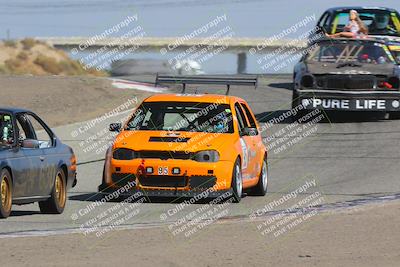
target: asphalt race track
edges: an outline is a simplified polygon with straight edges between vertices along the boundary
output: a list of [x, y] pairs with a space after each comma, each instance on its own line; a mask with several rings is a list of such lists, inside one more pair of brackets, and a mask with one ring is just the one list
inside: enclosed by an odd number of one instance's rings
[[[245, 196], [239, 204], [229, 204], [229, 212], [223, 216], [227, 219], [247, 219], [255, 211], [291, 192], [308, 181], [315, 180], [316, 186], [303, 194], [318, 192], [323, 196], [323, 207], [332, 207], [356, 204], [362, 202], [375, 201], [387, 196], [399, 197], [400, 183], [398, 168], [400, 153], [398, 146], [400, 139], [400, 121], [384, 119], [384, 114], [328, 114], [322, 113], [325, 117], [324, 121], [314, 124], [298, 125], [291, 129], [292, 118], [287, 118], [267, 128], [263, 133], [264, 138], [275, 134], [276, 138], [266, 143], [275, 143], [269, 154], [269, 193], [264, 197]], [[77, 124], [59, 127], [54, 129], [58, 136], [74, 148], [79, 163], [78, 170], [78, 186], [71, 191], [65, 212], [61, 215], [41, 215], [37, 204], [15, 207], [9, 219], [0, 221], [0, 237], [10, 236], [41, 235], [74, 232], [79, 232], [82, 225], [86, 223], [99, 214], [119, 203], [109, 202], [88, 211], [89, 207], [102, 196], [97, 194], [97, 187], [100, 183], [103, 165], [104, 152], [98, 153], [93, 150], [84, 152], [83, 148], [90, 144], [84, 140], [109, 126], [112, 119], [96, 125], [88, 131], [73, 138], [71, 133], [84, 124]], [[291, 77], [283, 75], [263, 77], [257, 89], [242, 87], [231, 89], [231, 94], [240, 96], [248, 101], [262, 125], [273, 118], [277, 118], [290, 110], [291, 102]], [[187, 206], [173, 215], [169, 215], [169, 210], [176, 208], [178, 203], [168, 203], [173, 200], [156, 200], [138, 205], [137, 213], [119, 226], [124, 228], [150, 227], [175, 221], [206, 203]], [[272, 210], [279, 210], [290, 204], [285, 203], [276, 207]], [[288, 134], [296, 127], [296, 135]], [[92, 142], [101, 142], [108, 140], [96, 140]], [[221, 88], [220, 94], [225, 91]], [[79, 144], [83, 141], [84, 145]]]

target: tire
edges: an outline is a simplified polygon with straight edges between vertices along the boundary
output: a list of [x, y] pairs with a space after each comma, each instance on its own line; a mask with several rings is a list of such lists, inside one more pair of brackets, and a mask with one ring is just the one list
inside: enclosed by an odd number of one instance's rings
[[12, 186], [12, 181], [11, 176], [8, 170], [4, 168], [1, 172], [0, 177], [0, 218], [7, 218], [11, 214], [12, 204], [12, 191], [13, 193]]
[[252, 189], [251, 194], [257, 196], [265, 196], [266, 192], [267, 194], [268, 184], [268, 166], [266, 158], [264, 158], [263, 161], [261, 169], [261, 174], [260, 172], [259, 180], [256, 186]]
[[232, 179], [231, 186], [233, 194], [234, 201], [235, 203], [239, 203], [241, 200], [241, 199], [243, 192], [242, 172], [241, 169], [241, 163], [239, 158], [237, 158], [237, 160], [235, 162], [232, 173]]
[[[299, 94], [293, 89], [292, 98], [292, 110], [296, 109], [300, 104], [299, 98]], [[303, 109], [300, 110], [299, 109], [295, 115], [293, 115], [293, 121], [297, 121], [303, 117], [303, 116], [307, 114], [307, 113], [308, 112]]]
[[[299, 99], [300, 96], [295, 89], [294, 82], [293, 83], [292, 101], [292, 110], [296, 109], [297, 108], [301, 105], [301, 101]], [[293, 122], [298, 121], [304, 116], [307, 114], [307, 110], [301, 109], [300, 110], [299, 109], [295, 115], [293, 115]]]
[[299, 96], [293, 85], [292, 100], [292, 109], [294, 109], [298, 106], [299, 102], [298, 100]]
[[400, 112], [389, 112], [389, 119], [392, 120], [399, 120], [400, 118]]
[[59, 214], [63, 213], [65, 207], [67, 195], [66, 184], [66, 180], [64, 171], [62, 169], [58, 169], [56, 176], [54, 180], [54, 184], [51, 196], [48, 200], [44, 201], [40, 201], [39, 204], [40, 211], [45, 214]]

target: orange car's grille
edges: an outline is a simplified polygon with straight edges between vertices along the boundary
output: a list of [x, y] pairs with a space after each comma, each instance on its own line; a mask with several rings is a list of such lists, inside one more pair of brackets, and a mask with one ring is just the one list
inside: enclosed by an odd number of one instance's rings
[[152, 159], [159, 159], [163, 160], [172, 159], [177, 159], [188, 160], [192, 158], [193, 157], [193, 153], [187, 153], [183, 151], [138, 151], [137, 154], [137, 158]]
[[187, 185], [188, 181], [188, 177], [186, 176], [168, 176], [149, 175], [145, 176], [139, 177], [139, 181], [141, 185], [145, 186], [162, 187], [174, 187], [172, 188], [180, 187], [184, 187]]
[[124, 186], [129, 182], [135, 182], [136, 180], [136, 179], [134, 174], [124, 173], [112, 173], [111, 177], [114, 184], [118, 186]]
[[190, 177], [190, 181], [189, 184], [191, 189], [194, 190], [204, 190], [212, 187], [216, 184], [216, 180], [217, 180], [215, 176], [200, 176], [194, 175]]

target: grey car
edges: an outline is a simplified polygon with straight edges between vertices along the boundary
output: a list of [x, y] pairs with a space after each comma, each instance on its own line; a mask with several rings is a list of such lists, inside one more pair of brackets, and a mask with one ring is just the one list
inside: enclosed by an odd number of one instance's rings
[[0, 218], [5, 218], [10, 215], [13, 204], [20, 205], [38, 202], [42, 213], [47, 213], [58, 214], [62, 213], [66, 204], [67, 196], [67, 190], [75, 186], [77, 182], [76, 177], [76, 158], [72, 149], [61, 142], [52, 131], [37, 115], [30, 111], [16, 108], [0, 108], [0, 184], [1, 188], [0, 195]]

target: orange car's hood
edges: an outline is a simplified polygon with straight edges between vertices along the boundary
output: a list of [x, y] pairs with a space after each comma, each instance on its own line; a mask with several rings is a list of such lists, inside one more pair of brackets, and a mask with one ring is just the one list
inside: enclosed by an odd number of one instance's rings
[[128, 148], [136, 151], [145, 150], [179, 151], [194, 152], [204, 150], [217, 149], [228, 143], [233, 143], [234, 134], [203, 133], [199, 132], [177, 132], [155, 131], [122, 131], [116, 138], [114, 145], [114, 148]]

